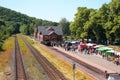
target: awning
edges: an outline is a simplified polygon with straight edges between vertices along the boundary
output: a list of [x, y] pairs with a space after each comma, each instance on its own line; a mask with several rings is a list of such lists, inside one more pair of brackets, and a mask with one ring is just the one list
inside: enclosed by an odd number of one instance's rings
[[108, 55], [111, 55], [115, 53], [115, 51], [113, 50], [108, 50], [110, 51], [106, 51], [107, 56]]
[[98, 50], [101, 51], [105, 51], [112, 50], [112, 48], [104, 47], [99, 47]]

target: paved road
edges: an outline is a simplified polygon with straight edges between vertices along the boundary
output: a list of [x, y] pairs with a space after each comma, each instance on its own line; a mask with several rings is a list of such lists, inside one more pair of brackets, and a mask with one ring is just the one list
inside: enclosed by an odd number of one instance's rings
[[86, 55], [80, 52], [78, 52], [66, 51], [62, 48], [58, 47], [53, 47], [56, 48], [69, 54], [70, 55], [71, 55], [77, 58], [86, 62], [99, 68], [103, 70], [103, 71], [107, 70], [108, 73], [120, 73], [120, 65], [117, 66], [117, 65], [112, 62], [108, 61], [105, 59], [104, 59], [99, 55], [94, 54], [90, 55], [87, 55], [86, 53]]

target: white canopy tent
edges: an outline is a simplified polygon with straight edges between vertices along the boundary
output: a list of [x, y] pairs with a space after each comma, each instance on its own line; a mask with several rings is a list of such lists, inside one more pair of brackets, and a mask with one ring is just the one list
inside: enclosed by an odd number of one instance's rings
[[120, 52], [115, 52], [115, 54], [120, 56]]

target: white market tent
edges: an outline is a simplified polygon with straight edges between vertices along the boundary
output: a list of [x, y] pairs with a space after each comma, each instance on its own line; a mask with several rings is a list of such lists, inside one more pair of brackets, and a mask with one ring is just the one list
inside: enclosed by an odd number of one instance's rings
[[89, 43], [85, 45], [89, 46], [93, 46], [93, 44]]
[[104, 47], [102, 46], [104, 45], [98, 45], [94, 46], [94, 48]]
[[115, 54], [120, 56], [120, 52], [115, 52]]

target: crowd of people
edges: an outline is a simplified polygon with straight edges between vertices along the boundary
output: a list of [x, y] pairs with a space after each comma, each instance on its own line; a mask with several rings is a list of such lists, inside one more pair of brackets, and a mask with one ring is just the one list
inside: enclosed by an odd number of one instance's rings
[[[106, 47], [102, 45], [100, 45], [89, 43], [74, 41], [75, 42], [70, 41], [66, 41], [64, 42], [55, 42], [51, 44], [54, 46], [61, 47], [62, 48], [66, 51], [70, 51], [75, 52], [86, 55], [91, 55], [96, 54], [94, 55], [99, 55], [104, 59], [109, 60], [107, 61], [112, 61], [118, 66], [120, 63], [120, 56], [115, 54], [116, 53], [112, 53], [111, 55], [106, 54], [107, 51], [105, 50], [100, 51], [99, 48], [102, 47]], [[109, 80], [114, 80], [114, 76], [113, 78], [111, 74], [109, 74], [107, 78]], [[113, 50], [110, 48], [109, 48], [109, 49]], [[109, 59], [112, 58], [112, 60]], [[116, 74], [116, 75], [120, 76], [117, 74]]]
[[59, 46], [65, 49], [65, 51], [70, 51], [81, 52], [81, 53], [90, 55], [94, 54], [98, 55], [99, 53], [100, 57], [101, 55], [103, 59], [106, 59], [110, 61], [111, 60], [112, 61], [117, 65], [119, 65], [120, 59], [119, 60], [119, 55], [111, 54], [113, 55], [108, 55], [106, 54], [106, 50], [102, 51], [100, 51], [97, 49], [101, 46], [97, 47], [99, 46], [96, 44], [81, 42], [75, 41], [77, 42], [73, 41], [75, 42], [73, 43], [69, 41], [65, 41], [67, 42], [60, 42], [52, 43], [53, 46]]

